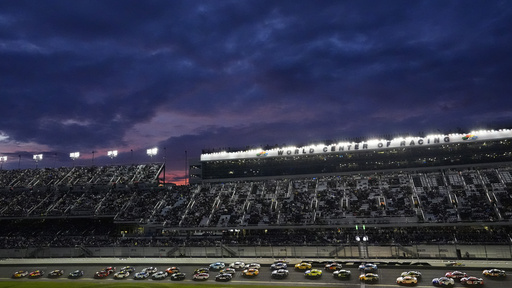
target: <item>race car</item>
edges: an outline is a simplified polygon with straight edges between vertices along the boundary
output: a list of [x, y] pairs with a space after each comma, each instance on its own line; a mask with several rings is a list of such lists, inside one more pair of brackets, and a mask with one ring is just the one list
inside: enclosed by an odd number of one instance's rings
[[161, 280], [165, 279], [168, 275], [168, 273], [164, 271], [161, 271], [157, 272], [152, 275], [152, 279], [155, 280]]
[[276, 269], [278, 270], [273, 270], [271, 274], [271, 277], [277, 279], [283, 279], [287, 277], [288, 277], [289, 271], [285, 269]]
[[213, 263], [209, 265], [209, 269], [216, 270], [220, 270], [226, 267], [225, 263], [221, 262], [216, 262], [214, 263]]
[[351, 275], [351, 272], [348, 270], [340, 269], [342, 270], [337, 270], [333, 272], [333, 277], [339, 279], [350, 279]]
[[193, 280], [208, 280], [209, 278], [209, 274], [207, 273], [198, 273], [193, 275]]
[[231, 263], [229, 266], [229, 268], [238, 269], [245, 269], [245, 263], [240, 261], [238, 261]]
[[173, 275], [172, 274], [180, 272], [180, 269], [177, 267], [173, 267], [175, 266], [171, 267], [170, 267], [165, 270], [169, 275]]
[[438, 277], [440, 278], [435, 278], [432, 280], [432, 284], [435, 286], [450, 287], [452, 287], [455, 283], [454, 279], [446, 277]]
[[422, 275], [421, 272], [417, 271], [408, 271], [406, 272], [402, 272], [400, 276], [403, 277], [408, 276], [412, 276], [418, 279], [420, 279]]
[[142, 272], [135, 273], [133, 279], [136, 280], [144, 280], [148, 278], [149, 278], [150, 274], [151, 273], [145, 272], [144, 271]]
[[305, 273], [304, 274], [306, 278], [320, 278], [322, 275], [322, 271], [318, 269], [312, 269], [305, 271]]
[[17, 271], [13, 273], [12, 278], [22, 278], [28, 276], [29, 272], [25, 270], [19, 270], [21, 271]]
[[219, 273], [227, 273], [232, 275], [236, 274], [236, 270], [232, 268], [224, 268], [226, 269], [222, 269]]
[[38, 278], [43, 276], [44, 275], [44, 271], [42, 270], [36, 270], [34, 271], [29, 273], [28, 277], [31, 278]]
[[205, 273], [209, 273], [209, 268], [197, 268], [199, 269], [195, 269], [194, 274]]
[[412, 285], [417, 284], [418, 281], [416, 277], [412, 276], [401, 276], [397, 278], [396, 281], [397, 284], [408, 285]]
[[149, 274], [150, 275], [157, 272], [158, 269], [155, 267], [145, 267], [147, 268], [143, 268], [141, 272], [144, 272]]
[[330, 263], [325, 265], [325, 270], [330, 271], [334, 271], [342, 269], [342, 264], [341, 264], [334, 262], [335, 263]]
[[122, 270], [120, 271], [115, 273], [114, 276], [115, 279], [123, 279], [128, 278], [131, 274], [132, 273], [127, 270]]
[[380, 279], [379, 278], [378, 274], [372, 273], [364, 273], [366, 274], [361, 274], [359, 277], [360, 280], [366, 282], [376, 282]]
[[84, 275], [84, 271], [82, 270], [75, 270], [71, 272], [70, 272], [68, 276], [68, 278], [79, 278], [83, 276]]
[[464, 277], [460, 279], [460, 283], [464, 285], [483, 285], [484, 283], [483, 279], [477, 277], [471, 276], [469, 277]]
[[186, 278], [186, 274], [184, 273], [179, 272], [171, 274], [170, 279], [174, 281], [180, 281], [185, 279]]
[[273, 270], [283, 269], [287, 269], [287, 264], [283, 262], [279, 262], [271, 264], [270, 269]]
[[483, 270], [482, 274], [485, 276], [490, 277], [497, 277], [501, 278], [502, 277], [506, 277], [506, 272], [503, 270], [494, 268], [492, 269]]
[[242, 271], [242, 275], [248, 277], [253, 277], [259, 275], [259, 271], [258, 269], [250, 268], [251, 269], [246, 269]]
[[359, 270], [360, 270], [366, 273], [372, 273], [377, 271], [378, 269], [377, 265], [370, 263], [364, 263], [359, 266]]
[[296, 270], [306, 270], [311, 269], [312, 265], [310, 263], [304, 262], [300, 262], [302, 263], [295, 264], [295, 266], [294, 266]]
[[103, 270], [106, 271], [108, 274], [109, 275], [115, 272], [116, 270], [116, 268], [114, 267], [107, 267]]
[[234, 277], [231, 274], [227, 273], [223, 273], [216, 275], [215, 280], [216, 281], [222, 281], [226, 282], [231, 280]]
[[109, 274], [107, 271], [103, 270], [100, 271], [96, 272], [94, 276], [94, 278], [100, 279], [105, 278], [110, 275]]
[[132, 266], [126, 266], [120, 269], [122, 270], [119, 271], [126, 271], [131, 273], [135, 272], [135, 268]]
[[262, 266], [258, 263], [250, 263], [246, 265], [245, 268], [249, 268], [260, 269], [261, 267]]
[[57, 269], [52, 271], [48, 274], [48, 277], [53, 278], [59, 277], [63, 275], [64, 274], [64, 270]]
[[468, 277], [467, 273], [459, 271], [452, 271], [450, 272], [446, 272], [445, 277], [451, 278], [455, 280], [460, 280], [461, 278]]

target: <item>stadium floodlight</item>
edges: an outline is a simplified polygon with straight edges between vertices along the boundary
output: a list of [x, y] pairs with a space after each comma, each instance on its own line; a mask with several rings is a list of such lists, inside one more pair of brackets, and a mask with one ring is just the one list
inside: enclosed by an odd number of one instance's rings
[[150, 148], [152, 149], [147, 149], [147, 155], [151, 157], [151, 158], [156, 155], [157, 155], [158, 149], [159, 148]]
[[117, 150], [111, 150], [113, 151], [108, 151], [107, 154], [112, 160], [113, 163], [113, 160], [116, 156], [117, 158], [118, 152]]
[[42, 160], [43, 158], [43, 154], [37, 154], [33, 155], [33, 160], [35, 161], [36, 165], [36, 170], [38, 166], [38, 162]]
[[0, 156], [0, 170], [3, 170], [3, 163], [7, 161], [7, 156]]
[[118, 153], [118, 151], [116, 150], [111, 150], [113, 151], [108, 151], [107, 155], [112, 159], [116, 157], [117, 157]]
[[73, 152], [71, 153], [70, 154], [70, 158], [73, 160], [75, 160], [80, 157], [80, 152]]

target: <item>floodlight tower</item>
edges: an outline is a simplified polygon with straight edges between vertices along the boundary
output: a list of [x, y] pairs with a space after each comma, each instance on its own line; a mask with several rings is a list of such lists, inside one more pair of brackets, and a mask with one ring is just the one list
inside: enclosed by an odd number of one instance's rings
[[117, 158], [118, 152], [117, 150], [111, 150], [113, 151], [108, 151], [107, 154], [112, 160], [113, 163], [113, 160], [116, 156]]
[[3, 163], [7, 161], [7, 156], [0, 156], [0, 170], [3, 170]]
[[71, 154], [70, 152], [70, 157], [73, 161], [73, 167], [74, 165], [75, 160], [79, 158], [80, 156], [80, 152], [72, 152]]
[[156, 155], [157, 155], [158, 151], [158, 148], [150, 148], [152, 149], [147, 149], [147, 155], [151, 157], [151, 158]]
[[36, 170], [38, 167], [38, 162], [42, 160], [43, 158], [43, 154], [35, 154], [37, 155], [33, 155], [33, 160], [35, 161], [36, 165]]

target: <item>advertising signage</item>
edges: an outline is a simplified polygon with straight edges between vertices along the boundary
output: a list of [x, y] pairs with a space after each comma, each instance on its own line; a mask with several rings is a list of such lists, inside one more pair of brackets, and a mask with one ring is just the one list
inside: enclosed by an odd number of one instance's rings
[[375, 150], [399, 148], [407, 148], [422, 147], [434, 145], [451, 144], [512, 138], [512, 130], [505, 129], [499, 130], [491, 130], [476, 131], [465, 134], [431, 135], [423, 137], [401, 137], [388, 140], [380, 139], [376, 139], [359, 142], [343, 142], [327, 145], [320, 144], [297, 147], [286, 147], [274, 148], [266, 150], [260, 149], [256, 149], [233, 152], [220, 152], [201, 154], [201, 161], [208, 161], [238, 159], [245, 159], [269, 157], [280, 157], [323, 154], [353, 152], [367, 150]]

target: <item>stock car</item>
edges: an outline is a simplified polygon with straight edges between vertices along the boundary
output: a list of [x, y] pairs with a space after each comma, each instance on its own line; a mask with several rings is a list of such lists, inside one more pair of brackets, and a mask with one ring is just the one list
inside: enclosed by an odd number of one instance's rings
[[168, 275], [168, 273], [164, 271], [160, 271], [155, 273], [154, 273], [151, 278], [154, 280], [161, 280], [165, 279]]
[[368, 282], [376, 282], [380, 279], [379, 278], [378, 274], [372, 273], [367, 273], [360, 275], [359, 278], [361, 281]]
[[273, 270], [271, 274], [271, 277], [277, 279], [283, 279], [288, 277], [289, 273], [289, 271], [285, 269], [276, 269], [278, 270]]
[[144, 280], [148, 278], [149, 278], [150, 274], [151, 273], [145, 272], [144, 271], [142, 272], [135, 273], [133, 279], [136, 280]]
[[49, 279], [50, 278], [56, 278], [62, 276], [64, 274], [64, 270], [57, 269], [52, 271], [48, 274]]
[[216, 281], [222, 281], [226, 282], [231, 280], [234, 277], [231, 274], [227, 273], [223, 273], [216, 275], [215, 280]]
[[197, 273], [193, 275], [193, 280], [208, 280], [209, 278], [209, 274], [207, 273]]
[[68, 278], [79, 278], [83, 276], [84, 275], [84, 271], [82, 270], [75, 270], [71, 272], [70, 272], [68, 276]]
[[418, 283], [418, 279], [416, 277], [412, 276], [401, 276], [397, 278], [396, 281], [397, 284], [408, 285], [414, 285]]
[[506, 272], [503, 270], [495, 268], [491, 269], [483, 270], [482, 274], [485, 276], [490, 277], [506, 277]]
[[232, 275], [236, 274], [236, 270], [232, 268], [224, 268], [226, 269], [222, 269], [219, 273], [224, 273], [222, 274], [227, 273]]
[[312, 268], [312, 265], [310, 263], [304, 262], [300, 262], [302, 263], [295, 264], [295, 266], [294, 266], [296, 270], [307, 270]]
[[177, 267], [170, 267], [165, 270], [169, 275], [171, 275], [175, 273], [179, 273], [180, 271], [181, 270]]
[[432, 280], [432, 284], [435, 286], [451, 287], [454, 286], [455, 282], [454, 279], [446, 277], [438, 277], [440, 278], [435, 278]]
[[194, 274], [205, 273], [209, 273], [209, 268], [197, 268], [199, 269], [195, 269]]
[[254, 277], [258, 275], [259, 275], [259, 271], [258, 269], [250, 268], [248, 269], [246, 269], [242, 271], [242, 275], [248, 277]]
[[170, 279], [174, 281], [180, 281], [185, 279], [186, 278], [186, 274], [184, 273], [179, 272], [171, 274]]
[[359, 266], [359, 270], [360, 270], [366, 273], [372, 273], [377, 271], [378, 269], [377, 265], [370, 263], [364, 263]]
[[412, 276], [418, 279], [419, 280], [422, 276], [421, 272], [417, 271], [408, 271], [406, 272], [402, 272], [400, 276], [403, 277], [408, 276]]
[[106, 271], [109, 275], [111, 274], [115, 272], [116, 272], [116, 268], [111, 266], [109, 267], [107, 267], [103, 270]]
[[103, 270], [100, 271], [96, 272], [94, 276], [94, 278], [100, 279], [105, 278], [110, 275], [109, 274], [107, 271]]
[[345, 270], [341, 269], [343, 270], [337, 270], [333, 272], [333, 277], [339, 279], [350, 279], [351, 277], [351, 272], [349, 270]]
[[459, 271], [452, 271], [450, 272], [446, 272], [445, 277], [451, 278], [455, 280], [460, 280], [461, 278], [468, 277], [467, 273]]
[[148, 273], [150, 275], [155, 273], [159, 270], [155, 267], [154, 267], [150, 266], [152, 267], [147, 267], [142, 269], [142, 272]]
[[320, 278], [322, 275], [322, 271], [318, 269], [312, 269], [305, 271], [304, 275], [308, 278]]
[[483, 285], [484, 283], [483, 279], [481, 278], [476, 277], [472, 276], [468, 276], [470, 277], [465, 277], [460, 279], [460, 283], [463, 285]]
[[220, 262], [216, 262], [214, 263], [213, 263], [209, 265], [209, 269], [215, 270], [219, 270], [224, 269], [226, 265], [224, 264], [226, 263]]
[[283, 269], [287, 269], [287, 264], [283, 262], [278, 262], [271, 264], [270, 269], [273, 270]]
[[21, 271], [17, 271], [13, 273], [12, 278], [22, 278], [28, 276], [29, 272], [25, 270], [19, 270]]
[[135, 268], [132, 266], [126, 266], [120, 269], [122, 270], [119, 271], [126, 271], [130, 273], [131, 273], [135, 272]]
[[114, 276], [115, 279], [123, 279], [128, 278], [131, 274], [132, 273], [127, 270], [122, 270], [120, 271], [115, 273]]
[[342, 264], [341, 264], [334, 262], [332, 263], [326, 264], [325, 266], [325, 270], [330, 271], [334, 271], [342, 269]]
[[245, 268], [249, 268], [260, 269], [261, 267], [262, 266], [258, 263], [251, 263], [247, 264]]
[[245, 263], [240, 261], [238, 261], [231, 263], [229, 266], [229, 268], [238, 269], [245, 269]]
[[36, 270], [32, 272], [29, 272], [31, 273], [27, 276], [30, 278], [38, 278], [43, 276], [44, 275], [44, 271], [42, 270]]

